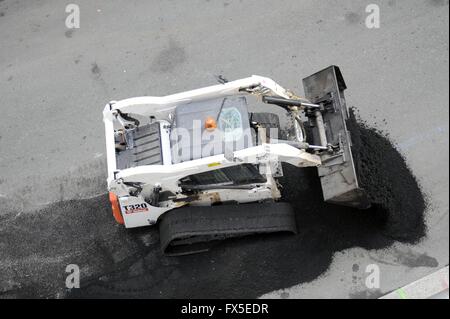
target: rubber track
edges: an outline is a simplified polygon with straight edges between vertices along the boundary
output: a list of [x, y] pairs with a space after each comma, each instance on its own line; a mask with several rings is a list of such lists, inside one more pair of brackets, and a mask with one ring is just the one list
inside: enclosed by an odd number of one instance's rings
[[183, 255], [197, 253], [209, 250], [212, 243], [226, 238], [262, 233], [284, 232], [297, 233], [295, 217], [294, 212], [289, 203], [262, 203], [240, 204], [213, 206], [187, 206], [172, 210], [163, 215], [159, 224], [161, 248], [165, 254], [170, 256]]

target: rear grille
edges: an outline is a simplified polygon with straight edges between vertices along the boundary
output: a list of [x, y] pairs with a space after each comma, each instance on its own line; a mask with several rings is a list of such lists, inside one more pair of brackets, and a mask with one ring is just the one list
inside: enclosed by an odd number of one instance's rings
[[153, 123], [141, 126], [133, 130], [127, 131], [127, 138], [128, 148], [125, 150], [117, 153], [117, 165], [118, 169], [122, 169], [145, 165], [162, 165], [162, 156], [160, 138], [160, 126], [158, 122]]

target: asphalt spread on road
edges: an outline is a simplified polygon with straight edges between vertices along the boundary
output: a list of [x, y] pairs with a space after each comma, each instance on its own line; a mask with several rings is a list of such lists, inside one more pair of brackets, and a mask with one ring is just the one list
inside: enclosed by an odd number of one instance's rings
[[[271, 291], [311, 281], [319, 277], [329, 268], [334, 254], [347, 248], [386, 249], [396, 241], [416, 244], [426, 233], [424, 218], [427, 204], [420, 187], [401, 154], [383, 133], [369, 127], [357, 118], [352, 111], [348, 124], [351, 131], [356, 164], [361, 184], [374, 204], [367, 211], [324, 203], [317, 171], [313, 168], [299, 169], [289, 165], [283, 167], [285, 177], [281, 178], [283, 200], [291, 202], [295, 209], [299, 233], [295, 235], [279, 234], [250, 236], [222, 241], [207, 253], [178, 257], [165, 257], [160, 251], [157, 227], [148, 227], [128, 230], [114, 223], [106, 194], [89, 199], [57, 202], [33, 214], [19, 214], [15, 212], [0, 217], [0, 255], [2, 274], [0, 278], [0, 297], [134, 298], [254, 298]], [[65, 266], [69, 264], [79, 265], [81, 272], [81, 289], [65, 289]]]

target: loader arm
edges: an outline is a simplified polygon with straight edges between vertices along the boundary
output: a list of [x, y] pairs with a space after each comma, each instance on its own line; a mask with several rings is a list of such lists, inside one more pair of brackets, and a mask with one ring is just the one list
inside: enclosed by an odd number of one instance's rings
[[167, 119], [167, 116], [174, 110], [177, 105], [215, 98], [237, 95], [241, 95], [245, 93], [260, 95], [278, 96], [284, 98], [290, 98], [292, 94], [270, 78], [254, 75], [250, 77], [225, 83], [175, 94], [161, 97], [146, 96], [142, 97], [137, 97], [108, 103], [103, 112], [114, 112], [114, 110], [119, 110], [124, 113], [140, 114], [145, 116], [158, 115], [162, 119]]
[[130, 168], [122, 170], [115, 175], [115, 179], [110, 184], [110, 190], [116, 192], [118, 196], [124, 196], [129, 195], [128, 187], [124, 186], [123, 182], [134, 182], [147, 184], [151, 184], [157, 181], [162, 188], [174, 192], [180, 191], [179, 182], [182, 178], [192, 174], [198, 174], [223, 168], [232, 166], [241, 165], [244, 163], [253, 164], [267, 164], [272, 161], [279, 161], [288, 163], [298, 167], [317, 167], [321, 165], [321, 158], [317, 155], [311, 154], [287, 144], [282, 143], [280, 144], [265, 144], [246, 149], [239, 151], [233, 152], [232, 157], [228, 159], [223, 155], [219, 155], [171, 165], [150, 165]]

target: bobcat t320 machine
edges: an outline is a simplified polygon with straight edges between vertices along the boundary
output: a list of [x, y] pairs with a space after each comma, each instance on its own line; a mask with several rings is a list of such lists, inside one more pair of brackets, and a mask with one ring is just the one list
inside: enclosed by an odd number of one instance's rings
[[[109, 194], [114, 218], [128, 228], [159, 224], [161, 247], [167, 255], [179, 255], [207, 250], [211, 242], [225, 238], [259, 233], [280, 232], [296, 232], [295, 215], [289, 203], [281, 202], [277, 179], [282, 176], [282, 161], [300, 168], [317, 166], [325, 202], [367, 209], [370, 205], [364, 192], [359, 186], [352, 157], [350, 136], [346, 126], [348, 113], [344, 96], [345, 84], [338, 66], [331, 66], [302, 80], [306, 97], [299, 97], [268, 78], [256, 76], [163, 97], [137, 97], [108, 103], [103, 112], [106, 137]], [[276, 114], [264, 112], [249, 113], [246, 100], [253, 97], [262, 107], [264, 103], [278, 106], [286, 110], [289, 135], [283, 137], [279, 134], [280, 120]]]

